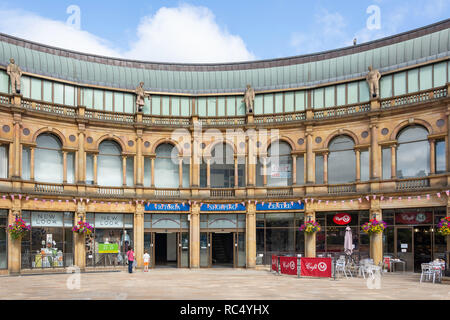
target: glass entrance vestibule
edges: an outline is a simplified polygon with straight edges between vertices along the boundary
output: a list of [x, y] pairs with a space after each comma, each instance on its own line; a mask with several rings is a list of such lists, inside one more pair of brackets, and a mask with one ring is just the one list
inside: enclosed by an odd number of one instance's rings
[[210, 214], [202, 213], [200, 216], [200, 267], [246, 267], [246, 243], [245, 238], [246, 218], [246, 214], [236, 213]]
[[188, 214], [184, 213], [153, 213], [144, 215], [144, 251], [150, 255], [149, 268], [161, 267], [179, 267], [177, 268], [189, 267], [189, 235]]

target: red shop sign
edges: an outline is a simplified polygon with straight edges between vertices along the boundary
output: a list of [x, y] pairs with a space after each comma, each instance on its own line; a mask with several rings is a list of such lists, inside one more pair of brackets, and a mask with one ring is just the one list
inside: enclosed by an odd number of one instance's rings
[[281, 273], [284, 274], [293, 275], [297, 275], [297, 258], [295, 257], [280, 257], [280, 261]]
[[432, 222], [432, 213], [430, 212], [405, 212], [401, 213], [397, 213], [395, 217], [395, 222], [398, 224], [408, 224], [412, 225], [419, 224], [427, 224]]
[[331, 267], [332, 265], [331, 258], [301, 258], [301, 276], [324, 277], [331, 277]]
[[351, 217], [349, 214], [345, 213], [337, 213], [333, 218], [333, 220], [336, 224], [341, 225], [345, 225], [350, 223], [351, 221]]
[[274, 271], [278, 271], [278, 257], [276, 255], [272, 255], [272, 270]]

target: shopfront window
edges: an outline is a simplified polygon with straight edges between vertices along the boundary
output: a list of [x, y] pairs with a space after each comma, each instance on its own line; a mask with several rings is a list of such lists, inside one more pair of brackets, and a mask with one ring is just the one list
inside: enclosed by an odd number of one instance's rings
[[22, 238], [22, 268], [44, 268], [67, 267], [73, 265], [73, 231], [72, 231], [74, 216], [73, 212], [59, 212], [37, 211], [22, 211], [22, 217], [26, 223], [30, 224], [31, 230], [26, 236]]
[[397, 178], [405, 178], [424, 177], [428, 175], [430, 171], [430, 146], [428, 140], [428, 133], [426, 129], [420, 126], [409, 126], [400, 132], [397, 138], [398, 142], [397, 153]]
[[155, 169], [155, 187], [160, 188], [179, 188], [179, 163], [178, 150], [175, 146], [171, 144], [166, 143], [160, 145], [156, 148]]
[[0, 210], [0, 269], [7, 269], [7, 230], [6, 232], [7, 224], [8, 210]]
[[63, 183], [63, 162], [62, 145], [58, 137], [45, 133], [38, 136], [36, 140], [35, 158], [34, 162], [35, 170], [35, 180], [40, 182]]
[[[329, 145], [328, 170], [328, 182], [331, 184], [347, 183], [355, 181], [356, 177], [356, 158], [354, 148], [354, 141], [348, 136], [343, 135], [333, 138]], [[366, 167], [362, 167], [364, 173], [364, 168], [367, 168]], [[361, 178], [366, 178], [365, 176]]]
[[256, 215], [256, 234], [257, 256], [262, 258], [258, 260], [263, 264], [270, 264], [271, 254], [281, 255], [287, 255], [304, 254], [304, 235], [298, 229], [305, 219], [303, 213], [262, 213]]
[[127, 261], [126, 253], [129, 245], [133, 247], [133, 214], [111, 213], [88, 213], [86, 218], [88, 223], [94, 226], [94, 232], [86, 238], [86, 264], [89, 266], [115, 266], [126, 265]]
[[322, 226], [321, 231], [317, 233], [316, 242], [316, 253], [335, 253], [344, 252], [344, 243], [346, 228], [348, 225], [351, 229], [354, 248], [353, 249], [354, 253], [360, 256], [365, 257], [369, 255], [370, 241], [367, 235], [363, 233], [360, 226], [369, 220], [369, 211], [337, 211], [333, 212], [316, 212], [316, 221]]

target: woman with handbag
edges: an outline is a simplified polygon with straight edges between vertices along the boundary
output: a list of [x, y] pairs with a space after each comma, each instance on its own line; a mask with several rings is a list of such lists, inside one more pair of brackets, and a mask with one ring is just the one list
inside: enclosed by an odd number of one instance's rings
[[129, 273], [132, 273], [134, 258], [134, 252], [131, 246], [128, 246], [127, 256], [128, 260], [128, 269]]

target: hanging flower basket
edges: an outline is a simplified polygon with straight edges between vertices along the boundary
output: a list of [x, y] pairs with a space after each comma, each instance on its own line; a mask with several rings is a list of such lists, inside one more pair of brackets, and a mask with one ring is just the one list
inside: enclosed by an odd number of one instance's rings
[[82, 221], [78, 221], [77, 225], [75, 225], [72, 229], [73, 232], [75, 233], [88, 235], [92, 233], [93, 232], [93, 228], [89, 223]]
[[445, 236], [446, 236], [450, 235], [450, 217], [444, 217], [446, 218], [442, 218], [437, 226], [437, 231], [440, 235]]
[[301, 225], [299, 229], [299, 231], [303, 231], [307, 233], [312, 234], [321, 230], [321, 228], [318, 222], [314, 221], [307, 221], [307, 222]]
[[8, 231], [10, 234], [11, 238], [15, 240], [20, 239], [26, 234], [26, 232], [31, 230], [31, 229], [30, 225], [27, 225], [23, 219], [19, 217], [16, 217], [14, 223], [8, 226]]
[[387, 225], [384, 221], [381, 220], [379, 221], [375, 219], [370, 219], [369, 222], [366, 223], [361, 226], [362, 230], [367, 234], [372, 235], [370, 234], [375, 234], [383, 232], [386, 229]]

